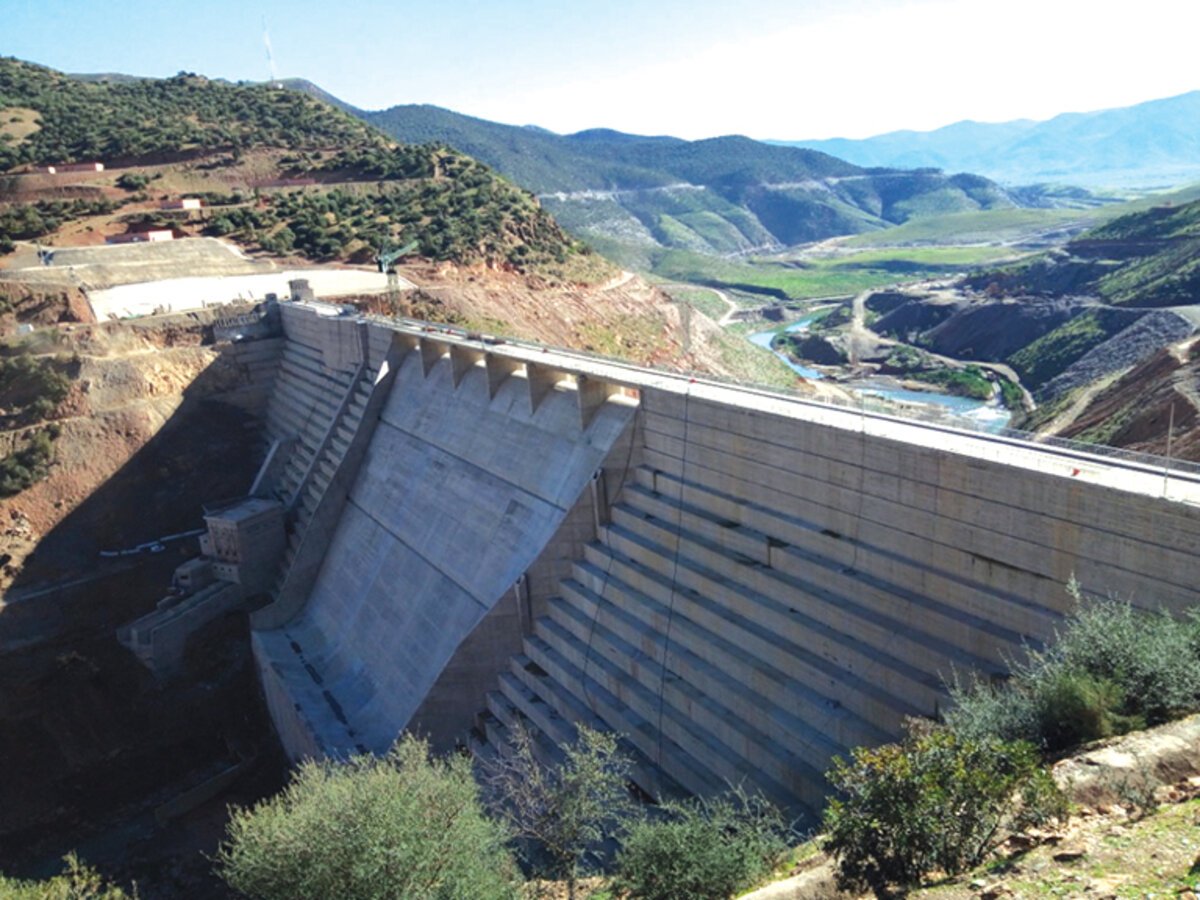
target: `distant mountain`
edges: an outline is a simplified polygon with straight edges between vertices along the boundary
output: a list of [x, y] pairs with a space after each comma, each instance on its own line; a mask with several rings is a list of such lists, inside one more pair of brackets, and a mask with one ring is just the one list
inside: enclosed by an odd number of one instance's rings
[[964, 121], [929, 132], [899, 131], [860, 140], [778, 141], [779, 145], [819, 150], [865, 166], [931, 166], [954, 171], [972, 171], [1006, 183], [1062, 182], [1095, 186], [1163, 186], [1200, 179], [1200, 90], [1122, 108], [1083, 113], [1066, 113], [1046, 121], [1021, 120], [995, 124]]
[[508, 126], [421, 104], [357, 113], [384, 132], [406, 142], [441, 142], [488, 164], [518, 184], [539, 194], [544, 205], [561, 223], [629, 262], [629, 252], [665, 247], [712, 253], [731, 253], [783, 247], [834, 236], [883, 228], [921, 215], [1022, 205], [989, 179], [971, 175], [948, 176], [937, 170], [866, 169], [822, 152], [767, 144], [736, 135], [692, 142], [672, 137], [633, 135], [599, 128], [563, 136], [537, 128]]

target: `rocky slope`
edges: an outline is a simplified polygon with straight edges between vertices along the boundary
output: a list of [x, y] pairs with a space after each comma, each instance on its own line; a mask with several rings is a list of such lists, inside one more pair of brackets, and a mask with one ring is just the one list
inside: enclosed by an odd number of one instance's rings
[[1176, 459], [1200, 461], [1200, 339], [1192, 338], [1177, 344], [1159, 349], [1142, 362], [1129, 368], [1120, 378], [1096, 393], [1074, 416], [1072, 421], [1059, 432], [1062, 436], [1090, 440], [1163, 456], [1168, 453], [1168, 435], [1170, 435], [1170, 455]]

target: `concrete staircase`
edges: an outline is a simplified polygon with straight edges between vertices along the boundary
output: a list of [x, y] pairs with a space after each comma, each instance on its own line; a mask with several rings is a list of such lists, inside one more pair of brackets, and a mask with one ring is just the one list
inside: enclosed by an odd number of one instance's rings
[[1002, 626], [859, 573], [844, 540], [769, 509], [731, 498], [705, 483], [703, 469], [684, 480], [644, 466], [635, 470], [595, 541], [588, 545], [531, 631], [480, 720], [480, 734], [493, 744], [517, 720], [538, 731], [545, 746], [569, 739], [576, 721], [623, 734], [638, 762], [638, 783], [653, 795], [680, 789], [705, 796], [742, 781], [798, 814], [816, 815], [828, 792], [824, 776], [833, 758], [858, 745], [876, 745], [898, 734], [905, 716], [934, 715], [946, 699], [944, 684], [951, 671], [1002, 672], [1001, 649], [1018, 638]]
[[271, 439], [296, 437], [295, 443], [271, 494], [289, 509], [289, 539], [275, 585], [276, 592], [286, 577], [312, 514], [337, 470], [361, 421], [378, 374], [374, 368], [365, 365], [352, 372], [333, 371], [323, 366], [320, 352], [290, 340], [285, 346], [268, 414], [267, 433]]

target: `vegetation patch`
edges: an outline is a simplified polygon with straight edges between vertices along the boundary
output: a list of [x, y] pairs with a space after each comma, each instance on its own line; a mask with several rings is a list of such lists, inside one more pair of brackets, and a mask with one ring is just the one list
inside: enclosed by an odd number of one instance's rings
[[694, 900], [725, 900], [755, 885], [775, 870], [788, 855], [790, 829], [777, 808], [758, 795], [733, 790], [713, 798], [666, 805], [658, 817], [641, 819], [632, 825], [617, 855], [614, 888], [619, 896], [648, 900], [673, 900], [684, 897]]
[[25, 881], [6, 878], [0, 874], [0, 898], [7, 900], [130, 900], [130, 896], [120, 888], [107, 883], [95, 870], [83, 864], [73, 853], [63, 859], [66, 867], [63, 873], [43, 881]]
[[998, 248], [930, 248], [875, 249], [795, 261], [764, 259], [737, 261], [722, 259], [684, 250], [660, 250], [651, 252], [651, 271], [659, 277], [722, 288], [753, 290], [775, 298], [795, 300], [848, 295], [872, 288], [957, 274], [1007, 255], [1011, 252]]
[[1035, 390], [1062, 372], [1092, 349], [1110, 338], [1129, 324], [1128, 314], [1121, 314], [1102, 309], [1093, 309], [1082, 313], [1061, 326], [1035, 340], [1005, 360], [1019, 375], [1022, 382], [1031, 390]]
[[[1046, 651], [1031, 651], [1027, 660], [1015, 664], [1012, 679], [999, 689], [983, 683], [953, 686], [954, 709], [946, 716], [949, 727], [964, 738], [996, 737], [1027, 740], [1051, 754], [1064, 753], [1084, 742], [1164, 722], [1200, 709], [1200, 613], [1178, 620], [1164, 612], [1142, 611], [1123, 601], [1110, 599], [1081, 604]], [[1072, 582], [1071, 591], [1080, 603], [1079, 588]]]
[[968, 365], [961, 369], [946, 367], [917, 371], [908, 376], [922, 382], [935, 385], [954, 395], [980, 400], [990, 400], [994, 393], [993, 384], [983, 369], [975, 365]]
[[53, 443], [60, 434], [57, 426], [52, 425], [32, 433], [21, 447], [0, 460], [0, 499], [13, 496], [25, 490], [46, 477], [54, 458]]
[[0, 421], [9, 428], [33, 424], [43, 421], [50, 417], [69, 392], [71, 381], [68, 372], [75, 363], [67, 357], [47, 357], [22, 353], [11, 357], [0, 357]]
[[484, 816], [468, 759], [458, 755], [442, 760], [430, 760], [427, 744], [405, 735], [386, 757], [356, 756], [345, 762], [305, 762], [296, 770], [286, 790], [250, 809], [233, 810], [227, 838], [216, 859], [218, 871], [231, 888], [252, 899], [321, 900], [332, 897], [378, 898], [417, 897], [439, 900], [517, 898], [520, 878], [504, 846], [506, 836], [502, 828]]
[[1036, 749], [1029, 743], [1004, 741], [992, 737], [966, 738], [951, 730], [936, 728], [910, 735], [903, 743], [854, 750], [851, 760], [837, 759], [829, 777], [838, 794], [826, 807], [824, 849], [836, 858], [838, 885], [845, 889], [873, 889], [882, 897], [891, 886], [914, 886], [936, 871], [954, 875], [980, 864], [1013, 831], [1066, 816], [1066, 800], [1042, 766]]
[[66, 223], [87, 216], [111, 214], [118, 205], [105, 199], [95, 200], [76, 199], [71, 201], [56, 201], [42, 200], [29, 204], [14, 204], [0, 207], [0, 246], [7, 245], [11, 251], [11, 242], [17, 240], [32, 240], [52, 233]]

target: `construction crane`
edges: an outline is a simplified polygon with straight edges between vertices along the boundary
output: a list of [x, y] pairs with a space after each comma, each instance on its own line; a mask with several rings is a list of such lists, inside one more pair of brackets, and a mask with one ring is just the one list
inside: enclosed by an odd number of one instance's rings
[[398, 249], [388, 249], [386, 244], [382, 245], [375, 259], [379, 272], [387, 274], [388, 291], [391, 296], [397, 296], [399, 289], [399, 277], [395, 269], [394, 262], [419, 247], [419, 241], [414, 240]]

